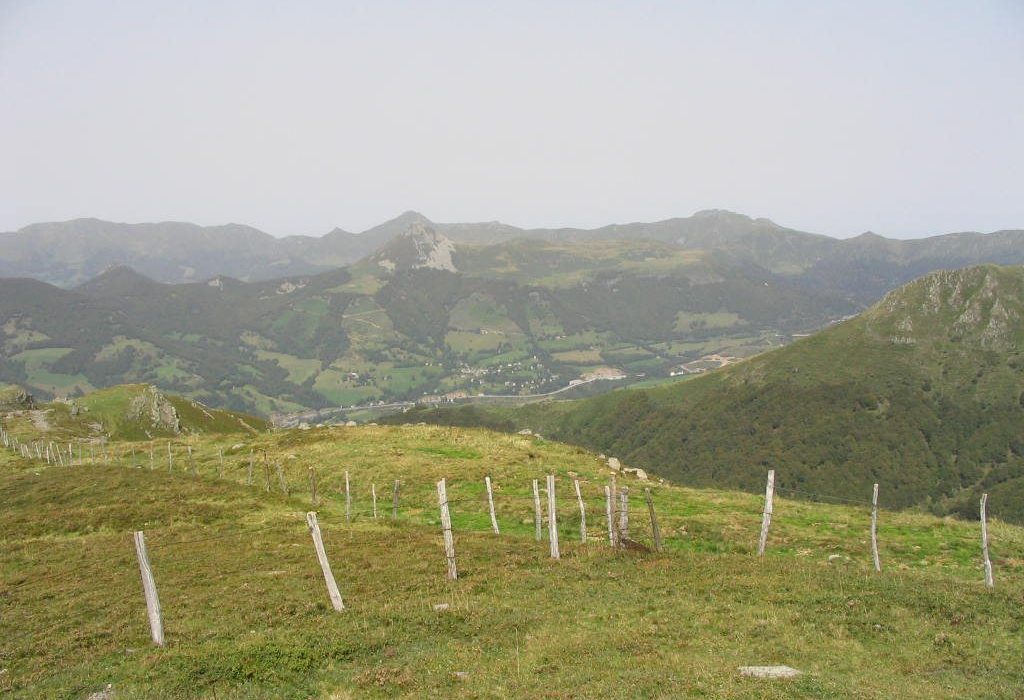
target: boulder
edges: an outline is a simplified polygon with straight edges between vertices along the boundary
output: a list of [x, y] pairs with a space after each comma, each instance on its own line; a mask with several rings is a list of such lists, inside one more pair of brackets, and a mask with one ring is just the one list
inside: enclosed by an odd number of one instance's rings
[[612, 469], [617, 471], [621, 471], [621, 463], [617, 458], [613, 457], [609, 457], [607, 460], [607, 466]]

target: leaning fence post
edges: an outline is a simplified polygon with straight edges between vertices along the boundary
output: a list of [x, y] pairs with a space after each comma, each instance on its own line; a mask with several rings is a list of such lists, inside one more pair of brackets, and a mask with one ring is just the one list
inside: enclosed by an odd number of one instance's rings
[[988, 494], [984, 493], [981, 498], [980, 505], [981, 534], [982, 538], [982, 550], [984, 566], [985, 582], [986, 587], [993, 588], [994, 584], [992, 566], [989, 554], [986, 508]]
[[660, 529], [656, 516], [651, 492], [649, 488], [645, 488], [645, 497], [650, 517], [654, 542], [655, 548], [659, 552], [663, 550]]
[[339, 612], [344, 610], [344, 603], [331, 569], [324, 547], [316, 513], [308, 512], [306, 516], [307, 524], [311, 532], [318, 560], [322, 570], [332, 605], [335, 610]]
[[871, 524], [870, 533], [871, 537], [872, 555], [874, 568], [876, 572], [881, 572], [880, 560], [878, 548], [877, 535], [878, 496], [879, 490], [879, 486], [876, 482], [873, 486], [872, 505]]
[[162, 614], [155, 582], [150, 565], [146, 548], [143, 531], [134, 531], [134, 541], [142, 579], [152, 637], [154, 643], [159, 646], [164, 646], [164, 637], [162, 623]]
[[534, 479], [532, 482], [534, 504], [535, 536], [536, 541], [541, 541], [542, 535], [542, 519], [538, 480]]
[[606, 505], [606, 515], [608, 526], [608, 533], [609, 545], [614, 548], [615, 546], [615, 534], [613, 508], [613, 498], [610, 485], [605, 485]]
[[762, 523], [758, 548], [758, 556], [763, 556], [766, 548], [768, 533], [773, 510], [773, 502], [775, 471], [769, 469], [767, 480], [765, 500]]
[[397, 520], [398, 515], [399, 493], [400, 485], [400, 481], [396, 479], [394, 483], [393, 492], [393, 500], [392, 507], [393, 505], [392, 518], [393, 520]]
[[580, 512], [580, 534], [582, 543], [587, 543], [586, 517], [585, 508], [581, 493], [580, 485], [578, 479], [574, 479], [574, 486]]
[[495, 513], [491, 480], [489, 476], [485, 476], [485, 482], [487, 494], [490, 518], [493, 531], [496, 534], [500, 534], [499, 528]]
[[351, 498], [349, 472], [346, 469], [344, 473], [345, 479], [345, 515], [347, 524], [351, 524]]
[[458, 573], [456, 563], [448, 500], [447, 496], [445, 479], [441, 479], [437, 484], [437, 488], [446, 559], [447, 563], [447, 575], [449, 579], [454, 580], [458, 579]]
[[551, 557], [556, 560], [560, 558], [557, 524], [557, 518], [555, 494], [555, 479], [554, 475], [547, 475], [548, 522]]

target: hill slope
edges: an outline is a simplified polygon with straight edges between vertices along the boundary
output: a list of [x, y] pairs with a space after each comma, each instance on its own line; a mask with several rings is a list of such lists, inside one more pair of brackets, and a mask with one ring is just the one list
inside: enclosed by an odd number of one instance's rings
[[635, 465], [689, 484], [760, 489], [766, 468], [776, 468], [781, 488], [827, 499], [869, 495], [872, 482], [880, 482], [892, 505], [921, 505], [941, 513], [953, 512], [975, 517], [979, 492], [986, 490], [1005, 517], [1024, 522], [1024, 268], [986, 266], [932, 273], [893, 292], [861, 316], [781, 349], [681, 384], [653, 390], [624, 391], [584, 401], [528, 407], [514, 413], [471, 407], [436, 414], [408, 413], [402, 420], [431, 420], [530, 428], [618, 456]]
[[[761, 496], [650, 484], [665, 540], [664, 553], [613, 552], [606, 544], [602, 488], [610, 474], [592, 454], [562, 444], [486, 432], [411, 426], [276, 432], [248, 438], [190, 437], [199, 475], [150, 468], [117, 442], [109, 447], [122, 464], [47, 468], [0, 451], [0, 659], [0, 691], [13, 698], [86, 697], [111, 685], [115, 698], [581, 697], [888, 698], [897, 687], [902, 698], [1015, 697], [1024, 683], [1020, 662], [1021, 596], [1024, 592], [1024, 530], [997, 521], [990, 523], [997, 587], [986, 591], [981, 582], [976, 524], [883, 510], [881, 516], [882, 575], [870, 571], [867, 509], [777, 500], [768, 552], [762, 561], [755, 558]], [[555, 475], [562, 559], [550, 560], [547, 542], [535, 542], [530, 479]], [[347, 610], [332, 611], [306, 524], [310, 467], [319, 473], [319, 526]], [[166, 648], [151, 644], [131, 531], [143, 528], [163, 613]], [[460, 579], [448, 583], [439, 533], [435, 479], [447, 477]], [[787, 664], [805, 672], [792, 682], [740, 678], [738, 665]], [[280, 466], [292, 495], [281, 494], [276, 474], [265, 489], [264, 461], [258, 457], [255, 484], [245, 487], [250, 452]], [[623, 479], [634, 492], [630, 533], [650, 545], [639, 481]], [[381, 501], [381, 518], [372, 518], [371, 484], [381, 493], [400, 478], [398, 520]], [[581, 544], [572, 478], [580, 478], [590, 537]], [[500, 536], [490, 532], [483, 476], [493, 479]], [[347, 526], [341, 488], [350, 474], [354, 518]], [[22, 439], [47, 438], [20, 421], [9, 428]], [[225, 455], [224, 479], [218, 479], [220, 449]]]

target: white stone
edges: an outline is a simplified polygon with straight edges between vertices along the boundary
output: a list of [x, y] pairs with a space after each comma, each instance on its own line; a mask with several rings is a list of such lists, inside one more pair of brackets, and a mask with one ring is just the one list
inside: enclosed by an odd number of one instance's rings
[[438, 612], [445, 611], [449, 609], [449, 603], [439, 603], [433, 605], [433, 609]]
[[607, 466], [612, 469], [617, 471], [621, 470], [621, 464], [619, 460], [614, 457], [610, 457], [607, 461]]
[[788, 666], [781, 665], [779, 666], [745, 666], [737, 668], [742, 676], [761, 678], [792, 678], [801, 675], [803, 672]]

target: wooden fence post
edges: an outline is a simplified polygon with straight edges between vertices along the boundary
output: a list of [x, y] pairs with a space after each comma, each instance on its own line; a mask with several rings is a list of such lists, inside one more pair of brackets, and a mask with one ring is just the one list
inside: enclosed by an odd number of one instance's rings
[[989, 554], [986, 507], [988, 494], [984, 493], [981, 498], [980, 505], [981, 534], [982, 538], [982, 550], [984, 567], [985, 583], [986, 587], [993, 588], [994, 584], [992, 566]]
[[555, 479], [554, 475], [547, 475], [548, 520], [549, 536], [551, 555], [553, 559], [560, 559], [559, 542], [558, 538], [556, 505], [555, 494]]
[[345, 515], [347, 524], [351, 524], [351, 497], [349, 471], [348, 473], [347, 469], [344, 473], [345, 479]]
[[277, 461], [275, 464], [279, 480], [279, 485], [281, 490], [286, 496], [290, 496], [290, 491], [284, 471], [281, 462]]
[[331, 602], [334, 610], [340, 612], [344, 610], [344, 603], [331, 569], [325, 550], [320, 529], [318, 523], [316, 512], [308, 512], [306, 518], [313, 540], [317, 557], [323, 573]]
[[580, 512], [580, 530], [581, 542], [585, 544], [587, 541], [586, 516], [585, 508], [581, 493], [580, 485], [578, 479], [574, 479], [574, 487]]
[[169, 441], [167, 442], [168, 460], [168, 468], [169, 472], [173, 472], [173, 455], [172, 451], [171, 442]]
[[224, 470], [224, 461], [223, 448], [218, 448], [219, 463], [218, 466], [218, 478], [223, 478]]
[[318, 503], [317, 492], [317, 479], [316, 472], [313, 466], [309, 466], [308, 471], [310, 484], [311, 498], [311, 504], [314, 508]]
[[873, 485], [871, 524], [870, 530], [873, 565], [876, 572], [881, 572], [880, 558], [878, 549], [877, 534], [878, 499], [879, 487], [878, 482]]
[[392, 516], [392, 520], [397, 520], [398, 514], [399, 495], [400, 485], [400, 481], [396, 479], [394, 483], [393, 491]]
[[372, 506], [373, 514], [373, 519], [376, 520], [378, 516], [377, 509], [377, 497], [375, 487], [375, 483], [371, 483]]
[[496, 534], [500, 534], [499, 528], [495, 513], [491, 480], [489, 476], [485, 476], [485, 482], [488, 501], [490, 519], [493, 531]]
[[265, 492], [270, 494], [271, 488], [271, 481], [270, 464], [266, 450], [263, 450], [263, 468], [265, 480]]
[[455, 553], [445, 479], [441, 479], [437, 484], [437, 489], [447, 565], [447, 575], [449, 579], [454, 580], [458, 579], [458, 573], [456, 564]]
[[608, 534], [609, 544], [613, 549], [616, 545], [615, 540], [615, 533], [613, 507], [613, 498], [610, 485], [605, 485], [606, 505], [606, 515], [608, 526]]
[[190, 470], [191, 474], [196, 476], [197, 471], [193, 457], [193, 451], [191, 445], [187, 445], [187, 452]]
[[253, 451], [251, 448], [250, 452], [248, 465], [247, 470], [246, 485], [250, 487], [253, 483], [254, 457]]
[[153, 642], [158, 646], [164, 646], [164, 638], [162, 622], [162, 614], [155, 582], [150, 565], [146, 548], [143, 531], [134, 531], [134, 541], [142, 579], [147, 608], [147, 613], [150, 625]]
[[150, 469], [151, 471], [155, 469], [155, 449], [151, 444], [150, 451]]
[[628, 487], [622, 487], [619, 492], [619, 541], [621, 543], [630, 538], [629, 537], [629, 491]]
[[541, 541], [542, 535], [542, 519], [538, 480], [534, 479], [532, 482], [534, 504], [535, 536], [536, 541]]
[[660, 528], [656, 516], [651, 492], [649, 488], [645, 488], [645, 497], [651, 522], [654, 543], [656, 551], [661, 552], [663, 549]]
[[762, 523], [758, 548], [758, 556], [763, 556], [766, 548], [768, 533], [771, 521], [773, 509], [773, 501], [775, 474], [775, 470], [769, 470], [768, 473]]

